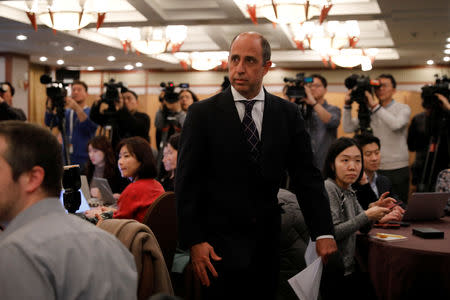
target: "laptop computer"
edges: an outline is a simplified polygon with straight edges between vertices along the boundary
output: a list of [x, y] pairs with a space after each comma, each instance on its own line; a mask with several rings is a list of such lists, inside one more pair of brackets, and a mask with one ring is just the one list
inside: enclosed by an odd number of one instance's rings
[[[77, 213], [81, 213], [91, 209], [91, 208], [88, 203], [90, 199], [89, 185], [88, 185], [86, 176], [85, 175], [81, 175], [81, 187], [79, 190], [81, 197], [81, 203], [79, 209], [75, 212]], [[64, 199], [63, 197], [64, 193], [64, 189], [62, 189], [60, 195], [60, 201], [63, 207], [64, 207]]]
[[109, 184], [107, 179], [103, 178], [95, 177], [93, 177], [91, 185], [91, 187], [95, 187], [99, 189], [102, 198], [101, 199], [104, 205], [109, 206], [107, 205], [112, 205], [116, 203], [116, 200], [113, 195], [112, 190]]
[[444, 209], [448, 200], [450, 196], [450, 193], [427, 192], [425, 193], [413, 193], [408, 203], [407, 209], [403, 217], [403, 221], [415, 221], [436, 220], [444, 216]]

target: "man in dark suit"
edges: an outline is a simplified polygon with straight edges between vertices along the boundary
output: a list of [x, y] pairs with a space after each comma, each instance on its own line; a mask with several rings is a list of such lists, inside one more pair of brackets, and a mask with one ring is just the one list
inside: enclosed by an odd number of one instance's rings
[[310, 140], [304, 126], [304, 122], [296, 105], [268, 93], [262, 87], [262, 80], [270, 68], [270, 45], [264, 37], [257, 33], [242, 33], [232, 41], [229, 57], [229, 75], [231, 86], [209, 99], [191, 105], [182, 130], [175, 187], [179, 222], [179, 235], [181, 245], [190, 249], [191, 259], [195, 272], [205, 286], [204, 293], [206, 299], [275, 299], [279, 262], [280, 207], [276, 198], [283, 173], [288, 170], [311, 236], [316, 241], [317, 253], [326, 261], [329, 255], [337, 251], [329, 205], [320, 171], [314, 166]]
[[[380, 165], [380, 142], [379, 138], [370, 134], [362, 134], [354, 136], [354, 138], [361, 147], [363, 152], [364, 170], [364, 175], [360, 181], [352, 185], [352, 187], [356, 193], [358, 201], [364, 210], [368, 209], [371, 205], [375, 205], [376, 201], [384, 194], [387, 192], [389, 193], [384, 196], [388, 196], [398, 201], [398, 197], [392, 193], [392, 184], [388, 177], [378, 174], [377, 171]], [[402, 207], [395, 207], [392, 212], [391, 212], [381, 219], [380, 222], [383, 223], [390, 221], [400, 221], [405, 211]]]

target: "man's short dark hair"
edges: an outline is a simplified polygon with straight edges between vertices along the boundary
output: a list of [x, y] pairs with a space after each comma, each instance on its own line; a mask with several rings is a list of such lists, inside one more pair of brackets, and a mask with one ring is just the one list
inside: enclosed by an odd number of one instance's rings
[[393, 87], [394, 88], [396, 88], [396, 81], [394, 77], [390, 74], [382, 74], [378, 76], [377, 79], [384, 78], [385, 78], [390, 80]]
[[49, 130], [34, 124], [17, 121], [2, 121], [0, 124], [0, 136], [5, 138], [7, 145], [7, 150], [1, 154], [10, 166], [13, 174], [13, 180], [17, 181], [20, 176], [25, 172], [30, 171], [34, 166], [39, 166], [44, 169], [45, 175], [41, 186], [48, 196], [59, 197], [61, 189], [61, 182], [63, 170], [61, 145]]
[[154, 179], [157, 175], [157, 171], [156, 162], [154, 156], [153, 156], [151, 147], [148, 141], [141, 137], [132, 137], [121, 140], [117, 147], [117, 151], [119, 154], [121, 147], [126, 146], [129, 153], [136, 158], [137, 161], [141, 163], [137, 171], [136, 177], [140, 179], [149, 178]]
[[11, 95], [12, 96], [14, 96], [15, 93], [15, 89], [10, 82], [4, 82], [1, 84], [5, 84], [8, 85]]
[[75, 85], [82, 85], [87, 93], [88, 91], [88, 85], [83, 81], [82, 81], [77, 80], [73, 82], [72, 85], [72, 86]]
[[[326, 178], [336, 179], [336, 172], [334, 166], [336, 157], [342, 152], [349, 147], [356, 146], [359, 150], [363, 159], [363, 156], [362, 150], [359, 144], [354, 139], [346, 137], [341, 137], [333, 142], [330, 146], [325, 161], [323, 168], [323, 173]], [[361, 171], [356, 181], [354, 182], [359, 182], [363, 175], [364, 169], [364, 162], [362, 158], [361, 162]]]
[[361, 148], [369, 144], [375, 143], [378, 145], [379, 149], [381, 148], [380, 139], [372, 134], [364, 133], [363, 134], [355, 135], [354, 138], [356, 141], [361, 147]]
[[230, 45], [230, 49], [231, 51], [231, 47], [236, 39], [236, 38], [242, 34], [247, 34], [254, 33], [258, 35], [259, 35], [261, 43], [262, 51], [262, 62], [264, 66], [271, 58], [271, 48], [270, 44], [266, 38], [262, 35], [258, 33], [254, 32], [244, 32], [246, 33], [241, 33], [235, 36], [232, 41]]
[[319, 79], [322, 83], [322, 85], [325, 87], [323, 88], [327, 88], [327, 82], [326, 78], [319, 74], [312, 74], [311, 77]]

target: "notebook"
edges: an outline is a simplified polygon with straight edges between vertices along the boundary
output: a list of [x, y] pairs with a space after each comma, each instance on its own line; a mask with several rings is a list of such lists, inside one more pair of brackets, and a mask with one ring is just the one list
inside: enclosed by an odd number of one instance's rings
[[413, 193], [410, 199], [405, 213], [403, 217], [403, 221], [415, 221], [436, 220], [444, 216], [444, 209], [448, 200], [450, 196], [450, 193], [432, 193], [429, 192], [425, 193]]
[[[86, 211], [90, 209], [88, 202], [90, 199], [89, 185], [88, 185], [86, 176], [85, 175], [81, 175], [81, 187], [79, 190], [81, 197], [81, 203], [79, 209], [75, 212], [77, 213], [81, 213]], [[63, 197], [64, 193], [64, 189], [62, 189], [60, 195], [60, 201], [64, 208], [64, 199]]]
[[93, 177], [91, 185], [91, 187], [97, 187], [101, 193], [103, 205], [107, 205], [106, 206], [115, 204], [116, 200], [113, 195], [112, 190], [109, 184], [107, 179], [103, 178], [95, 177]]

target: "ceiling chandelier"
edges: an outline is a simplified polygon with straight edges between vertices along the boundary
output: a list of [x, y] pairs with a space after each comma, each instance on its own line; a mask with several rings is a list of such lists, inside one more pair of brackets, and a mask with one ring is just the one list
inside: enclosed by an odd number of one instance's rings
[[106, 14], [107, 0], [53, 0], [50, 5], [49, 1], [33, 0], [27, 12], [27, 15], [36, 32], [37, 29], [37, 24], [36, 17], [43, 23], [54, 30], [64, 31], [79, 30], [96, 20], [97, 24], [97, 29], [101, 26], [105, 18]]
[[293, 39], [296, 44], [297, 48], [303, 50], [307, 47], [311, 49], [322, 53], [327, 52], [332, 49], [340, 49], [348, 47], [351, 48], [355, 47], [357, 42], [359, 41], [360, 31], [357, 21], [348, 21], [342, 22], [334, 21], [330, 21], [320, 24], [317, 22], [309, 21], [302, 24], [291, 24], [290, 27], [293, 35]]
[[361, 65], [362, 71], [368, 71], [372, 69], [372, 64], [375, 59], [375, 57], [378, 53], [378, 48], [360, 49], [356, 49], [354, 48], [352, 49], [331, 50], [327, 55], [332, 67], [335, 65], [345, 68], [352, 68]]
[[[165, 52], [169, 49], [174, 53], [178, 51], [182, 45], [187, 36], [187, 27], [183, 25], [170, 25], [166, 27], [149, 27], [140, 29], [139, 36], [135, 30], [129, 30], [130, 35], [126, 37], [125, 43], [132, 46], [138, 52], [150, 55], [159, 54]], [[124, 43], [123, 37], [119, 37], [123, 45]], [[126, 36], [123, 32], [121, 36]], [[124, 50], [127, 50], [124, 45]], [[146, 37], [143, 40], [142, 37]]]
[[183, 52], [178, 52], [174, 54], [179, 61], [182, 67], [186, 70], [190, 65], [194, 70], [205, 71], [210, 70], [220, 67], [226, 70], [229, 52], [227, 51], [211, 51], [209, 52], [193, 52], [189, 53]]
[[314, 17], [318, 16], [320, 23], [325, 20], [333, 4], [331, 0], [236, 0], [234, 1], [244, 2], [251, 19], [257, 25], [257, 17], [264, 17], [270, 20], [271, 22], [280, 24], [301, 23]]

